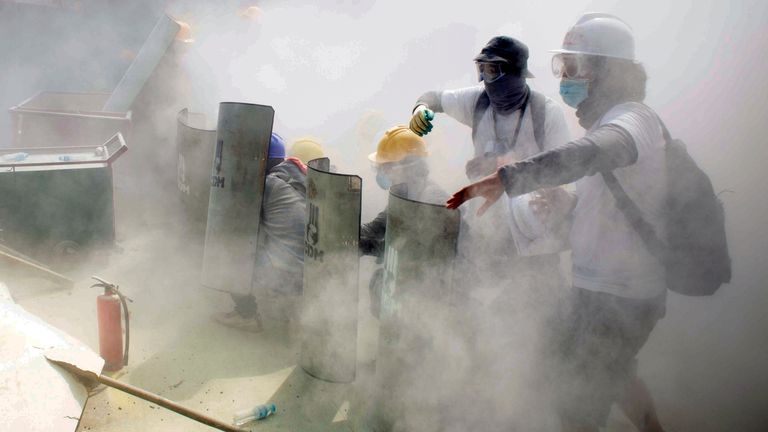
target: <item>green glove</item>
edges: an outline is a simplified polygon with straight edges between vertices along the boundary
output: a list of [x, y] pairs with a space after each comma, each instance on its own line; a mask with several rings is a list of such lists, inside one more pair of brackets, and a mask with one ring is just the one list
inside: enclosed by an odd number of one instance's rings
[[434, 118], [434, 112], [429, 109], [426, 105], [419, 105], [414, 111], [410, 123], [409, 128], [415, 133], [420, 136], [423, 136], [427, 134], [432, 130], [433, 126], [431, 122]]

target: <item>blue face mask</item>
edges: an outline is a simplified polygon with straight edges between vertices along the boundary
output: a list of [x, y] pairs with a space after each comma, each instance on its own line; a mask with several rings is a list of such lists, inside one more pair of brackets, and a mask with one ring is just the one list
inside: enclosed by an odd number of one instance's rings
[[384, 191], [389, 190], [392, 185], [392, 183], [390, 179], [386, 176], [381, 173], [377, 173], [376, 177], [376, 181], [380, 188], [381, 187]]
[[560, 94], [564, 102], [568, 105], [576, 109], [588, 96], [589, 81], [585, 80], [562, 79], [560, 85]]

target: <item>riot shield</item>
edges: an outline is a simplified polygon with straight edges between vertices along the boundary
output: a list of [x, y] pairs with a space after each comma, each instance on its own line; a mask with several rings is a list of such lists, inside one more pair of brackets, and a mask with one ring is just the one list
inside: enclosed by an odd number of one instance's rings
[[273, 107], [252, 104], [225, 102], [220, 104], [209, 201], [204, 251], [202, 283], [205, 287], [226, 292], [242, 294], [250, 294], [265, 181], [266, 162], [274, 115]]
[[[439, 399], [436, 395], [423, 393], [430, 386], [429, 379], [445, 379], [450, 371], [440, 371], [439, 365], [443, 364], [433, 339], [439, 333], [445, 334], [450, 326], [453, 271], [460, 223], [460, 214], [439, 204], [430, 204], [407, 199], [403, 190], [394, 187], [390, 190], [385, 247], [385, 272], [381, 303], [379, 347], [376, 365], [375, 394], [368, 422], [376, 430], [392, 430], [398, 421], [417, 421], [434, 413], [435, 406], [426, 406], [424, 401]], [[416, 426], [405, 424], [403, 430], [413, 430]], [[437, 424], [428, 419], [421, 424]]]
[[358, 247], [360, 232], [362, 178], [354, 175], [345, 175], [328, 172], [329, 162], [327, 158], [310, 161], [307, 179], [307, 218], [305, 244], [302, 326], [301, 366], [309, 374], [320, 379], [333, 382], [349, 382], [354, 381], [356, 370], [359, 257]]
[[195, 221], [202, 222], [206, 221], [211, 185], [211, 170], [216, 142], [216, 130], [205, 129], [205, 114], [189, 112], [186, 108], [177, 113], [177, 133], [176, 142], [178, 155], [177, 164], [177, 186], [183, 203], [188, 215]]

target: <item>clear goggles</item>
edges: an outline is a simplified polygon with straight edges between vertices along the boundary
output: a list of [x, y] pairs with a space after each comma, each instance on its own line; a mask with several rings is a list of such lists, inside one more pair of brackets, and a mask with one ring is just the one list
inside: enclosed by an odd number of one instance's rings
[[371, 169], [375, 172], [380, 173], [385, 175], [396, 174], [400, 171], [409, 170], [424, 158], [421, 156], [408, 156], [399, 161], [378, 163], [371, 160]]
[[487, 83], [491, 83], [499, 79], [505, 75], [505, 72], [503, 71], [502, 64], [498, 63], [486, 62], [476, 62], [476, 64], [478, 75], [478, 81], [483, 81]]
[[571, 54], [557, 54], [553, 56], [551, 65], [553, 74], [556, 78], [561, 79], [565, 78], [570, 79], [584, 79], [588, 78], [588, 68], [586, 60], [584, 56]]

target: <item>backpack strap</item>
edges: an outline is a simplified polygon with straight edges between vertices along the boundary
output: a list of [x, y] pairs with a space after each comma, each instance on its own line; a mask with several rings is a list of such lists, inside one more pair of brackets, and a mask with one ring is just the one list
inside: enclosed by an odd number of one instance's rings
[[544, 146], [546, 131], [545, 133], [546, 110], [546, 97], [541, 93], [531, 90], [530, 101], [534, 138], [539, 149], [539, 151], [544, 151]]
[[[610, 191], [616, 200], [618, 209], [620, 210], [632, 227], [640, 236], [649, 251], [660, 260], [664, 265], [664, 258], [668, 248], [658, 236], [653, 226], [644, 219], [640, 210], [636, 204], [627, 194], [612, 171], [600, 173], [604, 180]], [[671, 135], [660, 117], [653, 111], [661, 127], [663, 136], [668, 146], [672, 140]]]
[[611, 171], [601, 173], [606, 184], [617, 202], [617, 206], [632, 227], [640, 236], [649, 251], [663, 263], [667, 248], [664, 243], [660, 240], [654, 228], [644, 219], [640, 210], [634, 201], [628, 196], [616, 177]]
[[490, 99], [486, 91], [483, 90], [478, 99], [475, 105], [473, 116], [472, 127], [472, 139], [473, 143], [475, 142], [477, 133], [477, 127], [480, 123], [483, 116], [490, 105]]
[[666, 144], [669, 144], [673, 142], [671, 135], [665, 124], [661, 118], [652, 108], [645, 104], [641, 104], [653, 113], [659, 123], [662, 133], [664, 139]]
[[[534, 138], [539, 150], [544, 151], [546, 112], [546, 97], [542, 94], [531, 89], [529, 93], [527, 104], [531, 109]], [[472, 124], [472, 140], [475, 141], [477, 131], [477, 127], [486, 111], [490, 106], [490, 98], [484, 89], [478, 99], [475, 105]], [[523, 116], [525, 111], [520, 112]]]

